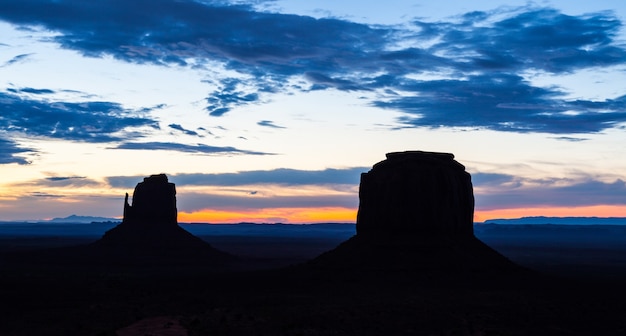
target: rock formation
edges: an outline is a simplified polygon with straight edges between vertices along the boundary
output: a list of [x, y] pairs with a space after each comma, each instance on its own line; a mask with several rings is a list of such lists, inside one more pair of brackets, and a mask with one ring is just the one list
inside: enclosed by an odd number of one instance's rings
[[415, 151], [387, 153], [387, 159], [374, 165], [370, 171], [362, 174], [359, 193], [360, 204], [357, 216], [356, 235], [336, 248], [314, 259], [310, 264], [317, 267], [339, 269], [366, 269], [387, 270], [398, 269], [420, 272], [424, 274], [468, 275], [477, 272], [494, 272], [520, 270], [517, 266], [475, 237], [473, 231], [474, 198], [470, 174], [465, 171], [465, 167], [456, 161], [453, 154]]
[[144, 178], [143, 182], [138, 183], [133, 194], [133, 203], [131, 207], [128, 202], [128, 193], [126, 194], [124, 204], [124, 212], [123, 223], [133, 223], [133, 225], [172, 226], [177, 224], [176, 192], [174, 183], [168, 183], [168, 179], [165, 173]]
[[124, 217], [122, 223], [106, 232], [101, 239], [92, 244], [94, 248], [105, 251], [107, 255], [124, 255], [124, 259], [138, 255], [143, 260], [147, 257], [159, 259], [165, 257], [175, 260], [177, 258], [203, 258], [208, 257], [213, 260], [225, 260], [233, 257], [214, 248], [209, 244], [180, 227], [177, 222], [176, 193], [175, 185], [169, 182], [165, 173], [144, 178], [143, 182], [138, 183], [133, 193], [132, 206], [129, 202], [127, 193], [124, 202]]
[[387, 160], [375, 164], [372, 170], [366, 173], [362, 173], [359, 194], [360, 203], [357, 218], [357, 234], [364, 235], [396, 234], [403, 235], [417, 235], [440, 234], [464, 236], [473, 236], [473, 222], [474, 200], [470, 174], [465, 171], [465, 167], [456, 161], [453, 154], [416, 151], [387, 153]]

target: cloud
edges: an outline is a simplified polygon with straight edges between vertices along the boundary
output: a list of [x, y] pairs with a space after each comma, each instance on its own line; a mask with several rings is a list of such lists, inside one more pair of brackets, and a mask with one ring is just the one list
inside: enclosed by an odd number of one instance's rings
[[183, 128], [181, 125], [177, 124], [171, 124], [167, 126], [169, 127], [169, 128], [180, 131], [187, 135], [198, 136], [199, 136], [197, 132]]
[[542, 179], [532, 179], [503, 174], [481, 173], [474, 173], [472, 177], [475, 189], [477, 208], [483, 210], [509, 208], [542, 207], [558, 206], [563, 207], [589, 206], [596, 205], [626, 205], [626, 182], [620, 179], [610, 182], [595, 180], [590, 177], [583, 177], [575, 179], [560, 178]]
[[433, 54], [446, 55], [451, 61], [453, 56], [454, 67], [460, 70], [491, 72], [495, 70], [512, 72], [529, 69], [557, 73], [569, 72], [583, 68], [623, 64], [626, 58], [626, 51], [615, 43], [614, 39], [622, 25], [621, 21], [610, 12], [593, 13], [576, 16], [565, 15], [554, 9], [548, 8], [518, 7], [520, 8], [494, 10], [490, 12], [474, 12], [466, 14], [460, 22], [434, 22], [414, 21], [415, 26], [420, 28], [420, 37], [438, 41], [430, 49]]
[[21, 54], [16, 56], [15, 56], [9, 60], [4, 63], [5, 64], [0, 65], [0, 68], [5, 67], [11, 66], [11, 65], [24, 62], [31, 56], [34, 54]]
[[21, 147], [11, 140], [4, 139], [0, 136], [0, 164], [7, 164], [16, 163], [22, 165], [28, 164], [31, 162], [18, 155], [24, 153], [33, 152], [36, 150], [27, 148]]
[[62, 198], [66, 197], [65, 195], [53, 194], [41, 192], [34, 192], [29, 195], [30, 197], [41, 198]]
[[[264, 170], [246, 171], [234, 173], [196, 174], [178, 174], [169, 176], [170, 180], [180, 186], [240, 186], [266, 184], [270, 184], [290, 186], [313, 185], [358, 185], [360, 181], [360, 174], [371, 169], [367, 167], [353, 167], [355, 168], [335, 169], [330, 168], [323, 170], [302, 170], [282, 168], [271, 170]], [[119, 176], [107, 178], [107, 182], [113, 187], [132, 187], [144, 177], [139, 176]]]
[[188, 153], [194, 153], [214, 155], [273, 155], [272, 153], [268, 153], [244, 150], [242, 150], [232, 147], [224, 147], [212, 146], [201, 144], [192, 145], [168, 142], [124, 142], [112, 148], [116, 149], [139, 150], [163, 150], [176, 151]]
[[10, 88], [6, 91], [18, 94], [19, 93], [41, 94], [51, 94], [55, 93], [55, 91], [48, 89], [25, 88], [15, 89]]
[[[541, 87], [531, 84], [527, 77], [529, 73], [550, 74], [571, 74], [583, 69], [606, 68], [626, 65], [626, 48], [615, 39], [623, 24], [613, 12], [602, 12], [571, 16], [554, 9], [534, 6], [504, 7], [491, 11], [466, 13], [455, 18], [438, 21], [414, 20], [403, 26], [366, 25], [335, 18], [321, 18], [265, 12], [254, 8], [263, 2], [238, 2], [234, 6], [222, 1], [137, 0], [67, 1], [25, 0], [0, 4], [0, 19], [21, 27], [41, 28], [55, 32], [52, 41], [90, 57], [110, 56], [127, 62], [209, 69], [217, 67], [237, 74], [212, 81], [216, 88], [206, 96], [206, 109], [211, 116], [224, 116], [237, 107], [261, 103], [266, 96], [277, 92], [321, 90], [359, 91], [376, 92], [379, 97], [370, 101], [370, 105], [398, 111], [403, 114], [397, 121], [404, 127], [464, 127], [523, 133], [536, 132], [559, 134], [596, 133], [626, 123], [626, 98], [620, 97], [599, 101], [566, 99], [569, 93], [555, 87]], [[305, 81], [308, 85], [293, 85], [294, 81]]]
[[561, 137], [554, 137], [554, 139], [559, 140], [573, 142], [579, 142], [586, 141], [590, 140], [588, 138], [584, 138], [572, 137], [563, 136]]
[[259, 97], [258, 93], [252, 92], [246, 92], [238, 89], [238, 87], [242, 85], [244, 81], [233, 78], [228, 79], [221, 80], [221, 88], [219, 92], [215, 92], [209, 96], [206, 100], [208, 104], [206, 108], [210, 115], [218, 117], [223, 115], [231, 110], [235, 106], [247, 105], [258, 101]]
[[96, 143], [120, 141], [125, 138], [124, 131], [128, 128], [145, 127], [158, 128], [158, 123], [151, 119], [139, 116], [139, 113], [125, 109], [118, 103], [100, 101], [78, 102], [65, 102], [24, 98], [16, 94], [0, 92], [0, 129], [9, 132], [17, 132], [31, 136], [53, 138], [67, 140]]
[[46, 178], [46, 180], [54, 182], [61, 181], [65, 181], [75, 179], [83, 179], [87, 177], [73, 176], [52, 176], [54, 177], [50, 177]]
[[273, 128], [278, 129], [284, 129], [287, 127], [280, 126], [273, 123], [275, 122], [268, 120], [262, 120], [258, 122], [257, 121], [257, 125], [265, 127]]
[[97, 181], [84, 176], [51, 176], [41, 180], [32, 181], [31, 184], [39, 186], [52, 187], [74, 187], [95, 186], [99, 186], [102, 184]]
[[466, 79], [455, 79], [420, 81], [407, 81], [398, 87], [414, 94], [373, 102], [374, 106], [402, 111], [407, 115], [400, 118], [400, 122], [408, 127], [466, 127], [525, 133], [538, 132], [561, 134], [584, 133], [596, 133], [626, 122], [626, 95], [613, 100], [597, 101], [578, 100], [572, 101], [561, 98], [565, 93], [557, 90], [534, 87], [518, 75], [491, 74], [470, 76]]
[[[224, 79], [216, 91], [207, 96], [207, 109], [211, 115], [220, 116], [228, 112], [235, 106], [258, 101], [257, 92], [275, 92], [284, 87], [287, 78], [310, 72], [318, 74], [333, 73], [335, 82], [342, 81], [338, 76], [364, 61], [369, 65], [375, 57], [367, 59], [370, 50], [381, 50], [386, 45], [388, 29], [377, 28], [338, 19], [315, 19], [311, 17], [255, 11], [251, 6], [242, 5], [234, 6], [216, 2], [157, 0], [141, 0], [128, 2], [113, 0], [90, 2], [71, 1], [67, 2], [52, 2], [44, 0], [25, 0], [14, 5], [0, 4], [0, 19], [22, 27], [43, 27], [58, 34], [51, 39], [64, 48], [76, 50], [89, 57], [101, 57], [108, 55], [131, 63], [149, 63], [166, 66], [211, 67], [215, 61], [220, 63], [226, 68], [246, 75], [241, 79]], [[238, 84], [252, 89], [245, 91]]]

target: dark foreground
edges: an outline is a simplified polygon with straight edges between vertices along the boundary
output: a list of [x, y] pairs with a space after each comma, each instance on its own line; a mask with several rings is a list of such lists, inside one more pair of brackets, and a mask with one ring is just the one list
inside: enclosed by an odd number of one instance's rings
[[382, 269], [348, 270], [284, 266], [302, 263], [332, 248], [351, 236], [350, 228], [303, 232], [267, 231], [265, 235], [258, 232], [224, 231], [199, 234], [217, 248], [244, 257], [232, 269], [220, 268], [186, 260], [176, 263], [152, 264], [148, 266], [85, 264], [78, 266], [69, 261], [32, 258], [30, 252], [41, 248], [85, 244], [98, 238], [86, 234], [81, 236], [0, 237], [0, 335], [399, 335], [626, 335], [626, 230], [620, 227], [566, 228], [543, 226], [530, 228], [516, 227], [476, 227], [476, 235], [512, 260], [538, 271], [519, 274], [482, 273], [464, 277], [405, 269], [386, 270]]

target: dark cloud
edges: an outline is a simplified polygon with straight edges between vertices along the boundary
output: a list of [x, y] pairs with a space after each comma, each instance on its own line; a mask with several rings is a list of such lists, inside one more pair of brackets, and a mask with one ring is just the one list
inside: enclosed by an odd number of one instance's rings
[[595, 133], [615, 126], [626, 121], [626, 95], [613, 100], [597, 101], [577, 100], [573, 101], [560, 98], [565, 94], [557, 90], [534, 87], [518, 75], [492, 74], [490, 75], [475, 75], [462, 80], [405, 81], [400, 87], [415, 94], [410, 96], [393, 97], [385, 101], [377, 101], [373, 104], [378, 107], [394, 109], [405, 112], [406, 116], [400, 118], [401, 122], [409, 127], [475, 127], [503, 131], [522, 132], [570, 133]]
[[142, 117], [116, 103], [96, 101], [84, 102], [64, 102], [23, 98], [17, 94], [0, 92], [0, 129], [9, 132], [17, 132], [31, 136], [52, 138], [95, 143], [101, 142], [120, 141], [124, 139], [125, 128], [146, 126], [158, 129], [158, 123], [153, 120]]
[[40, 94], [51, 94], [55, 93], [55, 91], [48, 89], [42, 89], [28, 88], [24, 88], [16, 89], [10, 88], [6, 90], [9, 92], [16, 93], [21, 93]]
[[[178, 174], [170, 176], [170, 180], [180, 186], [239, 186], [265, 184], [273, 184], [290, 186], [307, 185], [350, 185], [357, 186], [360, 181], [360, 177], [361, 173], [369, 171], [370, 168], [362, 167], [353, 167], [355, 168], [315, 170], [301, 170], [282, 168], [280, 169], [268, 170], [244, 171], [235, 173], [197, 174]], [[143, 177], [137, 176], [117, 176], [106, 179], [112, 187], [132, 187]]]
[[225, 147], [211, 146], [203, 144], [190, 145], [186, 144], [167, 142], [124, 142], [113, 148], [117, 149], [140, 150], [163, 150], [176, 151], [188, 153], [194, 153], [214, 155], [274, 155], [271, 153], [266, 153], [253, 151], [243, 150], [232, 147]]
[[168, 125], [169, 128], [180, 131], [187, 135], [198, 136], [198, 133], [192, 130], [189, 130], [182, 127], [181, 125], [177, 124], [172, 124]]
[[[252, 78], [225, 81], [224, 87], [209, 95], [207, 110], [214, 116], [222, 115], [238, 104], [247, 104], [258, 100], [257, 92], [275, 92], [282, 88], [287, 77], [311, 72], [341, 74], [360, 63], [369, 69], [372, 61], [362, 62], [372, 50], [382, 50], [387, 40], [388, 30], [336, 19], [316, 19], [304, 16], [259, 12], [246, 5], [232, 6], [217, 2], [154, 0], [123, 1], [117, 0], [106, 0], [94, 2], [70, 1], [26, 0], [15, 4], [0, 3], [0, 19], [21, 26], [42, 27], [60, 34], [52, 38], [63, 47], [76, 50], [87, 56], [96, 57], [107, 55], [133, 63], [150, 63], [162, 65], [201, 66], [209, 60], [221, 61], [227, 68], [252, 76]], [[249, 92], [236, 89], [235, 81], [255, 89]]]
[[[34, 149], [25, 148], [21, 147], [13, 141], [11, 140], [4, 139], [0, 137], [0, 164], [8, 164], [15, 163], [23, 165], [31, 163], [19, 154], [34, 152]], [[0, 121], [2, 118], [0, 115]]]
[[477, 209], [486, 210], [492, 209], [534, 207], [546, 207], [555, 206], [568, 207], [602, 205], [626, 205], [626, 182], [619, 179], [612, 182], [599, 181], [589, 177], [578, 179], [557, 178], [545, 179], [531, 179], [502, 174], [474, 173], [472, 179], [475, 187], [479, 190], [484, 188], [484, 191], [477, 192], [475, 196]]
[[262, 120], [258, 122], [257, 121], [257, 125], [265, 127], [273, 128], [278, 129], [284, 129], [287, 127], [280, 126], [273, 123], [275, 122], [268, 120]]
[[[92, 57], [111, 56], [128, 62], [207, 68], [216, 63], [241, 75], [214, 83], [217, 88], [206, 96], [206, 108], [210, 115], [223, 116], [236, 107], [262, 102], [262, 95], [283, 91], [332, 89], [346, 91], [376, 91], [387, 96], [371, 102], [375, 106], [396, 110], [406, 114], [397, 121], [407, 127], [469, 127], [521, 133], [538, 132], [562, 134], [599, 132], [625, 122], [626, 105], [623, 97], [598, 101], [564, 99], [567, 93], [553, 87], [537, 87], [526, 81], [522, 74], [533, 73], [566, 74], [580, 70], [626, 64], [626, 48], [615, 39], [623, 24], [611, 11], [571, 16], [550, 8], [525, 7], [501, 9], [487, 12], [471, 12], [446, 21], [414, 20], [409, 27], [371, 26], [334, 18], [317, 19], [305, 16], [264, 12], [253, 9], [264, 2], [242, 2], [230, 6], [225, 1], [122, 0], [79, 1], [24, 0], [0, 3], [0, 19], [22, 27], [41, 27], [56, 33], [52, 39], [61, 46]], [[438, 80], [417, 80], [422, 74], [440, 74]], [[309, 85], [291, 86], [290, 79], [305, 80]]]

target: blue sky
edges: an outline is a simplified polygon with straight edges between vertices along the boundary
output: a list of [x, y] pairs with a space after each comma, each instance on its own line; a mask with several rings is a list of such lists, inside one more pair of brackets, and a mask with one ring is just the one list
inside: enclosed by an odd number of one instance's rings
[[574, 2], [568, 1], [448, 1], [432, 2], [396, 0], [365, 4], [353, 1], [112, 1], [0, 1], [0, 219], [9, 220], [58, 217], [75, 214], [119, 217], [124, 194], [146, 175], [166, 172], [177, 186], [181, 219], [191, 221], [349, 221], [356, 212], [359, 174], [384, 158], [386, 151], [419, 150], [453, 152], [473, 176], [479, 220], [496, 216], [550, 215], [626, 216], [626, 30], [626, 5], [621, 1]]

